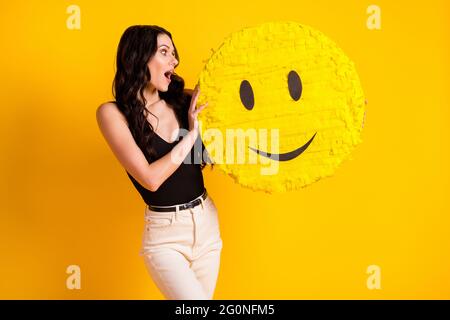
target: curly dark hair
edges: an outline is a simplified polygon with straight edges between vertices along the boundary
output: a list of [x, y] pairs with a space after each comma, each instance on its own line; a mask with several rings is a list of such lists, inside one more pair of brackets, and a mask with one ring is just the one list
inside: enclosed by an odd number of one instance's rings
[[[116, 71], [113, 83], [113, 94], [116, 104], [127, 120], [129, 128], [137, 144], [143, 152], [147, 160], [151, 163], [155, 158], [155, 152], [152, 143], [155, 135], [154, 128], [146, 119], [149, 110], [145, 108], [146, 102], [144, 91], [150, 81], [151, 77], [147, 64], [150, 59], [155, 55], [157, 48], [157, 36], [161, 33], [168, 35], [172, 41], [176, 59], [180, 61], [179, 56], [170, 32], [163, 28], [155, 25], [135, 25], [127, 28], [121, 37], [117, 50], [116, 63]], [[192, 90], [185, 90], [184, 79], [175, 73], [171, 76], [171, 80], [167, 92], [158, 91], [159, 97], [167, 102], [173, 109], [181, 128], [188, 130], [188, 111], [192, 95]], [[213, 165], [208, 156], [204, 160], [205, 148], [202, 142], [202, 157], [201, 170], [208, 164]]]

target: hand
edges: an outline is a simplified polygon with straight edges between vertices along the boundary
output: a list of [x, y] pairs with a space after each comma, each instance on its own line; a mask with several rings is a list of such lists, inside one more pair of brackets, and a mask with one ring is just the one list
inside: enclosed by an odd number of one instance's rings
[[190, 131], [194, 131], [196, 136], [198, 133], [198, 121], [197, 117], [199, 113], [200, 112], [205, 108], [208, 103], [208, 102], [204, 104], [198, 108], [196, 108], [197, 101], [200, 91], [198, 85], [196, 85], [196, 86], [193, 93], [190, 105], [188, 112], [189, 130]]

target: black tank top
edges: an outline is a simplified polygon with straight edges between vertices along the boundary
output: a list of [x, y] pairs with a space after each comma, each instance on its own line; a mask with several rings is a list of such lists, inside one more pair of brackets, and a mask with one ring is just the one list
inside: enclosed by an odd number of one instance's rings
[[[194, 153], [195, 143], [187, 157], [191, 157], [191, 163], [181, 163], [179, 167], [175, 170], [173, 174], [166, 179], [155, 192], [153, 192], [145, 188], [126, 171], [132, 182], [146, 204], [158, 206], [169, 206], [188, 202], [200, 196], [204, 191], [204, 182], [200, 164], [200, 152]], [[171, 151], [182, 138], [181, 135], [180, 140], [169, 143], [156, 134], [152, 140], [156, 155], [155, 160], [159, 159]], [[196, 143], [202, 143], [202, 148], [204, 147], [199, 134]]]

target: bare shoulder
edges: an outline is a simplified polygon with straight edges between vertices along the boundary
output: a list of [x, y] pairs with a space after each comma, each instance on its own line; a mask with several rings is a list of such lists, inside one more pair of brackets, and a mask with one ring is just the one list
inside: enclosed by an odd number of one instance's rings
[[121, 121], [127, 123], [125, 116], [122, 113], [115, 102], [109, 101], [111, 102], [107, 102], [103, 103], [97, 108], [96, 113], [97, 121], [101, 124], [106, 121], [110, 122], [111, 121], [115, 122], [117, 121]]

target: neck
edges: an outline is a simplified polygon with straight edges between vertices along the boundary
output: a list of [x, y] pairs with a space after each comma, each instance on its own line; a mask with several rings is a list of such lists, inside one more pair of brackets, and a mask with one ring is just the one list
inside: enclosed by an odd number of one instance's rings
[[149, 84], [144, 91], [143, 94], [146, 101], [146, 106], [152, 105], [153, 104], [159, 101], [160, 99], [158, 90], [149, 83]]

